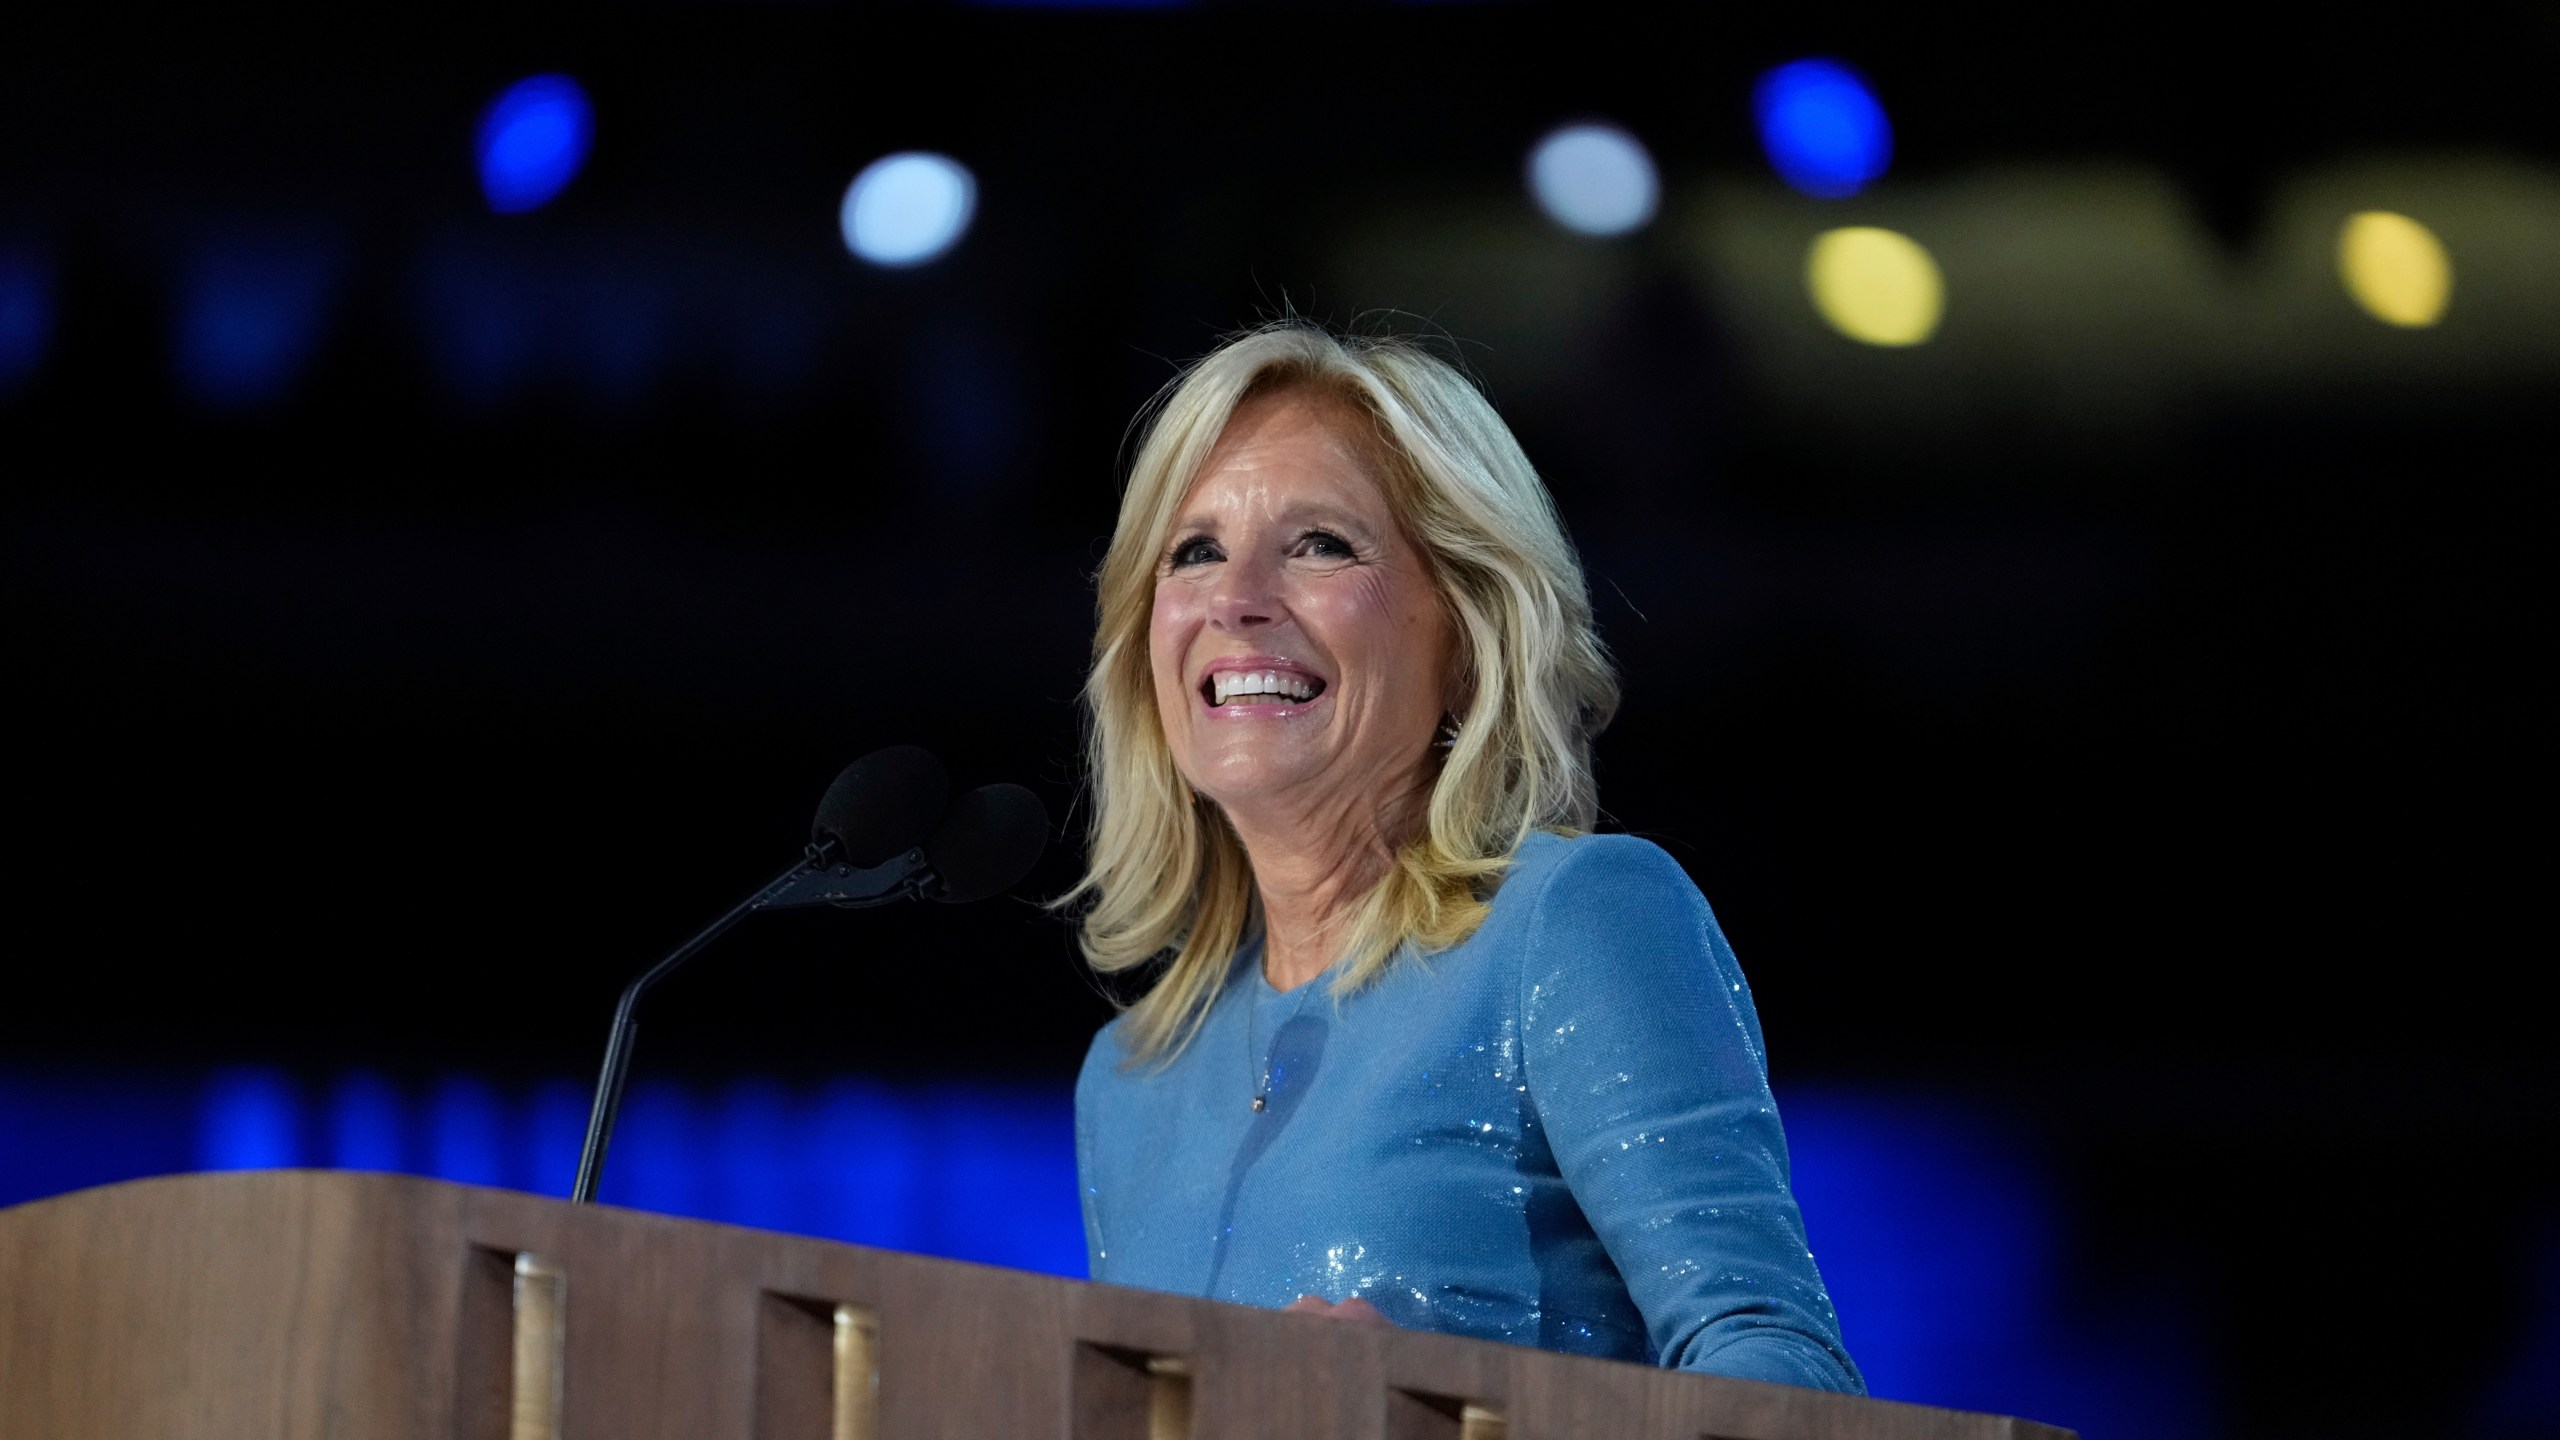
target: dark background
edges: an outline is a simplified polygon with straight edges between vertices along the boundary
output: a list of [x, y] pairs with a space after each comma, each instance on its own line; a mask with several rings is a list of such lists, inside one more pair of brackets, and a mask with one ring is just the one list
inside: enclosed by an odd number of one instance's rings
[[[2553, 1352], [2560, 1227], [2540, 928], [2552, 413], [2553, 211], [2518, 211], [2506, 274], [2464, 268], [2436, 331], [2385, 333], [2324, 284], [2336, 321], [2284, 319], [2289, 206], [2322, 176], [2500, 174], [2554, 187], [2560, 19], [2546, 6], [2256, 22], [2190, 9], [2044, 18], [1523, 4], [1095, 7], [661, 5], [28, 18], [0, 55], [0, 243], [39, 258], [52, 313], [40, 361], [0, 397], [0, 648], [9, 657], [11, 969], [0, 1056], [17, 1070], [170, 1072], [242, 1063], [530, 1078], [585, 1073], [621, 981], [791, 858], [815, 795], [846, 759], [897, 740], [932, 745], [963, 783], [1022, 780], [1060, 817], [1059, 843], [1020, 897], [971, 909], [768, 918], [661, 993], [640, 1064], [665, 1075], [1069, 1076], [1107, 1008], [1039, 899], [1072, 883], [1079, 820], [1076, 696], [1128, 418], [1182, 359], [1273, 313], [1453, 335], [1543, 469], [1582, 548], [1628, 701], [1599, 750], [1607, 823], [1665, 843], [1710, 895], [1752, 974], [1779, 1086], [1950, 1096], [2024, 1143], [2057, 1178], [2076, 1293], [2097, 1308], [2136, 1290], [2196, 1337], [2221, 1434], [2546, 1434], [2560, 1408], [2511, 1395]], [[2093, 280], [2046, 353], [1962, 331], [1973, 294], [1954, 253], [1945, 343], [1796, 366], [1697, 237], [1755, 206], [1853, 224], [2049, 191], [2136, 176], [2193, 235], [2208, 339], [2159, 339]], [[1767, 66], [1811, 53], [1861, 66], [1895, 121], [1894, 167], [1871, 195], [1826, 206], [1786, 199], [1757, 149], [1747, 96]], [[596, 100], [595, 152], [563, 197], [529, 216], [488, 214], [470, 170], [471, 125], [504, 83], [544, 69], [576, 73]], [[1521, 155], [1552, 124], [1596, 114], [1641, 135], [1664, 173], [1664, 217], [1628, 241], [1549, 232], [1520, 188]], [[843, 253], [833, 208], [862, 163], [909, 146], [960, 156], [983, 186], [973, 229], [944, 261], [885, 273]], [[310, 321], [288, 380], [247, 401], [189, 382], [189, 297], [228, 273]], [[473, 361], [472, 315], [513, 314], [514, 362]]]

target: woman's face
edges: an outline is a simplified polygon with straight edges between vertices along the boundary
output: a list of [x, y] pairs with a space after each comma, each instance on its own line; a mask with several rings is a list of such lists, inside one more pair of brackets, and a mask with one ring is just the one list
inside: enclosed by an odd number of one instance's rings
[[1399, 802], [1416, 786], [1441, 716], [1451, 708], [1452, 629], [1421, 554], [1406, 538], [1347, 428], [1362, 423], [1337, 402], [1310, 392], [1281, 389], [1239, 405], [1179, 508], [1159, 562], [1149, 633], [1152, 673], [1162, 725], [1180, 770], [1193, 787], [1239, 816], [1273, 802], [1305, 812], [1355, 817]]

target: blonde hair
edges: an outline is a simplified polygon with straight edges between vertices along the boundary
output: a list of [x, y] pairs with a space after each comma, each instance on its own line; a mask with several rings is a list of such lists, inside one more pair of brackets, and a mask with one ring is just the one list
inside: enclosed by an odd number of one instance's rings
[[1460, 943], [1477, 929], [1512, 854], [1534, 830], [1588, 831], [1598, 812], [1589, 748], [1617, 706], [1618, 682], [1594, 628], [1583, 572], [1543, 483], [1491, 405], [1461, 372], [1408, 339], [1342, 337], [1291, 319], [1242, 334], [1195, 363], [1160, 393], [1130, 473], [1098, 583], [1098, 628], [1085, 692], [1092, 813], [1086, 875], [1058, 904], [1080, 908], [1080, 946], [1089, 965], [1106, 974], [1167, 963], [1127, 1016], [1133, 1056], [1170, 1058], [1196, 1033], [1259, 916], [1253, 874], [1241, 842], [1214, 803], [1196, 796], [1176, 768], [1154, 697], [1148, 633], [1159, 560], [1177, 509], [1236, 408], [1250, 396], [1297, 387], [1337, 401], [1374, 431], [1359, 438], [1406, 537], [1425, 554], [1457, 635], [1465, 709], [1418, 828], [1346, 922], [1338, 996], [1371, 983], [1406, 944], [1428, 953]]

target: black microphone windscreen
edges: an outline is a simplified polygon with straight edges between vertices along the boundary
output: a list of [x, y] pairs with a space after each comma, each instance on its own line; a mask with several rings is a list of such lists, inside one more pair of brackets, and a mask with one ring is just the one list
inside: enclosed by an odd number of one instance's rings
[[844, 769], [821, 798], [812, 826], [812, 842], [836, 841], [842, 861], [862, 869], [877, 866], [924, 841], [944, 814], [949, 792], [945, 769], [931, 753], [919, 747], [901, 744], [870, 753]]
[[926, 854], [942, 885], [932, 898], [949, 903], [963, 903], [989, 897], [1010, 888], [1028, 874], [1046, 847], [1050, 823], [1044, 805], [1031, 791], [1014, 784], [994, 784], [968, 792], [953, 802], [949, 815], [926, 843]]

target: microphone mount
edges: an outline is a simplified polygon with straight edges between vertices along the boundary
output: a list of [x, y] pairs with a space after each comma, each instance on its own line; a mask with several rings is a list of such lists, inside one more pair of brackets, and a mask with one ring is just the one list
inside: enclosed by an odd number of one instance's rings
[[804, 908], [821, 904], [846, 909], [870, 908], [925, 896], [939, 885], [921, 847], [912, 847], [875, 867], [856, 867], [841, 859], [839, 843], [828, 837], [808, 844], [802, 861], [748, 901], [749, 911]]
[[571, 1197], [572, 1203], [591, 1203], [600, 1185], [602, 1167], [627, 1082], [639, 1003], [646, 993], [744, 919], [757, 912], [823, 905], [846, 909], [874, 908], [929, 894], [938, 883], [920, 847], [913, 847], [876, 867], [855, 867], [840, 860], [838, 842], [828, 838], [810, 842], [802, 858], [758, 891], [704, 928], [626, 986], [618, 1000]]
[[[1048, 817], [1034, 795], [1018, 786], [988, 785], [950, 802], [941, 764], [919, 748], [902, 746], [876, 752], [846, 768], [822, 800], [809, 843], [798, 861], [637, 977], [620, 993], [571, 1195], [573, 1203], [593, 1202], [628, 1077], [639, 1003], [648, 991], [743, 920], [758, 911], [815, 907], [868, 909], [918, 898], [957, 904], [1002, 892], [1027, 875], [1045, 843]], [[884, 854], [877, 864], [855, 865], [853, 858]]]

